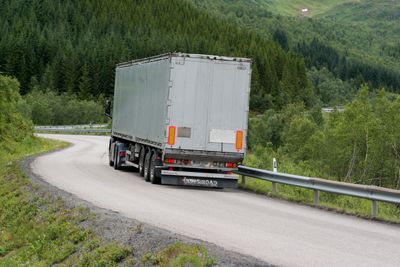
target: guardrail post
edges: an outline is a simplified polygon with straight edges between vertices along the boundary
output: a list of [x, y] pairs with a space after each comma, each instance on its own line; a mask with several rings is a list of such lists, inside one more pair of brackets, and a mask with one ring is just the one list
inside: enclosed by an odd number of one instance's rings
[[277, 172], [278, 171], [278, 167], [276, 158], [273, 158], [273, 172]]
[[277, 193], [277, 183], [273, 182], [272, 183], [272, 191], [273, 193]]
[[246, 176], [242, 175], [242, 185], [246, 185]]
[[371, 203], [371, 213], [372, 217], [375, 217], [373, 218], [377, 217], [378, 211], [378, 207], [377, 202], [376, 200], [372, 200]]
[[315, 206], [319, 206], [319, 190], [314, 190], [313, 194], [314, 196], [314, 204]]
[[[277, 173], [275, 172], [279, 171], [276, 169], [278, 168], [277, 166], [277, 162], [276, 158], [273, 158], [273, 172]], [[276, 182], [272, 182], [272, 191], [273, 193], [277, 193], [277, 184]]]

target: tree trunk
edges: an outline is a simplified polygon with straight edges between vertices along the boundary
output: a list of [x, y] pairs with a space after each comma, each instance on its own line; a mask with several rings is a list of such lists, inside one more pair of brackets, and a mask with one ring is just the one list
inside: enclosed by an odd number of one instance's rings
[[365, 179], [367, 170], [368, 153], [369, 152], [368, 137], [368, 128], [366, 131], [366, 135], [365, 139], [366, 143], [366, 150], [364, 162], [364, 167], [363, 174], [361, 178], [363, 180]]
[[398, 190], [400, 186], [400, 169], [399, 167], [398, 177], [397, 178], [397, 182], [396, 189]]
[[[396, 144], [392, 144], [392, 147], [394, 151], [396, 156], [395, 167], [396, 169], [398, 165], [399, 155], [397, 148], [397, 145]], [[400, 187], [400, 168], [399, 166], [397, 176], [396, 189], [399, 189]]]
[[350, 177], [353, 170], [356, 154], [356, 142], [354, 142], [353, 154], [351, 159], [350, 162], [348, 171], [346, 176], [345, 179], [346, 183], [348, 181]]

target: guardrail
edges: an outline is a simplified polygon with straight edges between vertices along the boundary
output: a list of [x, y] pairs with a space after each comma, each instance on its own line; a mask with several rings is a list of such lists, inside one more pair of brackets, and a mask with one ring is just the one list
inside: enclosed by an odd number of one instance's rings
[[317, 207], [319, 204], [319, 191], [362, 198], [371, 200], [371, 215], [376, 218], [378, 211], [377, 201], [387, 202], [389, 203], [400, 204], [400, 191], [369, 185], [361, 185], [341, 182], [295, 175], [275, 172], [242, 166], [238, 166], [237, 174], [242, 175], [242, 183], [246, 184], [246, 177], [251, 177], [272, 182], [272, 188], [273, 192], [277, 192], [277, 184], [285, 184], [304, 188], [314, 190], [314, 203]]
[[35, 130], [50, 129], [74, 129], [99, 128], [104, 128], [108, 126], [108, 124], [87, 124], [83, 125], [42, 125], [34, 126]]
[[102, 129], [103, 127], [107, 127], [107, 124], [97, 124], [93, 125], [72, 125], [52, 126], [35, 126], [34, 128], [36, 132], [56, 132], [75, 133], [111, 133], [111, 129]]

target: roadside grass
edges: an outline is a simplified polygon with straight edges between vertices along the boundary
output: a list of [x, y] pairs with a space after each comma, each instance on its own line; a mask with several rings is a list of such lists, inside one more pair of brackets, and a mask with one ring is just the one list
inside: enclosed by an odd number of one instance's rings
[[13, 161], [19, 160], [25, 157], [53, 150], [60, 149], [67, 147], [69, 144], [65, 142], [39, 138], [33, 137], [28, 137], [21, 143], [13, 145], [12, 150], [10, 151], [0, 150], [0, 172], [4, 171], [4, 165], [9, 164]]
[[[19, 162], [23, 157], [66, 147], [69, 143], [34, 137], [29, 137], [10, 153], [0, 152], [0, 266], [107, 266], [130, 266], [135, 265], [134, 248], [115, 243], [105, 242], [90, 229], [82, 227], [83, 222], [94, 219], [94, 215], [87, 208], [81, 207], [69, 208], [61, 198], [57, 198], [30, 181], [24, 174], [20, 167]], [[166, 248], [158, 253], [162, 266], [186, 266], [179, 263], [193, 263], [192, 266], [211, 266], [204, 264], [211, 262], [207, 256], [207, 251], [196, 245], [178, 244], [181, 249], [177, 249], [173, 246]], [[198, 252], [205, 256], [196, 259], [193, 255]]]
[[[31, 182], [23, 173], [17, 161], [26, 156], [66, 147], [68, 143], [32, 137], [27, 139], [10, 154], [2, 153], [0, 161], [0, 266], [50, 266], [56, 264], [63, 266], [114, 266], [129, 257], [132, 253], [131, 249], [123, 246], [98, 242], [97, 247], [90, 250], [85, 248], [98, 238], [91, 231], [80, 226], [80, 223], [90, 218], [90, 212], [83, 207], [67, 208], [63, 200], [52, 197]], [[98, 253], [104, 250], [108, 253]]]
[[[314, 206], [313, 197], [313, 191], [311, 190], [283, 184], [277, 184], [277, 191], [275, 194], [272, 190], [272, 183], [267, 181], [246, 177], [246, 184], [242, 185], [242, 177], [239, 181], [239, 187], [243, 189], [248, 190], [274, 198], [283, 199], [311, 206]], [[371, 212], [371, 201], [365, 199], [329, 193], [324, 192], [320, 192], [320, 200], [319, 207], [338, 212], [354, 215], [368, 219], [372, 219]], [[393, 223], [400, 223], [400, 205], [382, 202], [378, 202], [378, 215], [375, 219]], [[264, 169], [271, 169], [268, 165], [272, 165], [272, 158], [262, 156], [262, 159], [250, 153], [246, 156], [246, 166]], [[303, 175], [317, 177], [317, 175], [313, 173], [302, 173], [301, 167], [295, 167], [290, 161], [280, 163], [279, 171], [283, 172]]]
[[199, 267], [208, 266], [212, 266], [216, 264], [216, 260], [213, 258], [208, 256], [208, 252], [200, 245], [195, 245], [178, 242], [165, 248], [157, 253], [156, 254], [148, 253], [142, 257], [142, 263], [144, 266], [175, 267], [186, 266]]

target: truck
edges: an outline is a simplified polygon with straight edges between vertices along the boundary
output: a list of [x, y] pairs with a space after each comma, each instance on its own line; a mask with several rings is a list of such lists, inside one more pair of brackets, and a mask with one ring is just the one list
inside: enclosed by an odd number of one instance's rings
[[179, 185], [224, 188], [237, 188], [238, 176], [232, 172], [243, 162], [246, 149], [246, 137], [248, 125], [249, 100], [251, 76], [251, 59], [208, 55], [181, 53], [176, 52], [122, 63], [116, 66], [115, 86], [113, 103], [111, 109], [111, 101], [107, 109], [112, 117], [112, 130], [108, 148], [109, 165], [117, 169], [129, 166], [136, 167], [145, 180], [155, 184]]

